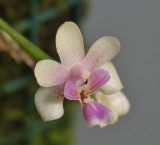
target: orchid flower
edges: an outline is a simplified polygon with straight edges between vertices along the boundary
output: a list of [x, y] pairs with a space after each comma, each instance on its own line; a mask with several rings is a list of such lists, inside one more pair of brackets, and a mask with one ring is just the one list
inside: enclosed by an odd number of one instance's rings
[[109, 36], [105, 36], [97, 40], [91, 47], [86, 56], [85, 57], [84, 45], [82, 35], [78, 27], [75, 23], [71, 22], [66, 22], [59, 27], [56, 36], [56, 46], [61, 62], [62, 63], [57, 62], [53, 60], [43, 60], [38, 62], [35, 67], [35, 75], [38, 83], [41, 87], [37, 92], [35, 96], [35, 102], [37, 109], [41, 116], [44, 121], [54, 120], [59, 118], [64, 115], [63, 102], [64, 98], [71, 100], [78, 100], [81, 104], [84, 118], [88, 126], [92, 126], [99, 125], [101, 128], [109, 124], [115, 120], [115, 112], [110, 108], [108, 108], [104, 105], [93, 100], [90, 96], [98, 90], [106, 94], [112, 94], [116, 92], [122, 90], [123, 86], [115, 69], [113, 65], [110, 61], [113, 57], [117, 55], [120, 50], [120, 42], [114, 37]]

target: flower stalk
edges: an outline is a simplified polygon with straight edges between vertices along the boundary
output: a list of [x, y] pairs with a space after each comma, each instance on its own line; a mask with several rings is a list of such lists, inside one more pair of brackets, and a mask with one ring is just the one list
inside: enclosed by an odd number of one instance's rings
[[34, 61], [37, 61], [45, 59], [52, 59], [52, 58], [38, 47], [23, 36], [7, 24], [4, 20], [0, 18], [0, 29], [1, 29], [10, 35], [21, 47], [22, 48], [32, 57], [34, 57], [32, 58], [36, 60]]

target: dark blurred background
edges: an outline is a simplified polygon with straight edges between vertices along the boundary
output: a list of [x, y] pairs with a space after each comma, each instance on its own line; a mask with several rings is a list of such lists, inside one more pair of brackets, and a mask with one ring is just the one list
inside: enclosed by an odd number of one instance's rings
[[[0, 115], [0, 145], [61, 145], [66, 145], [71, 144], [74, 138], [73, 133], [75, 119], [75, 107], [74, 103], [66, 100], [64, 104], [65, 111], [65, 115], [61, 119], [44, 123], [38, 113], [35, 107], [34, 100], [34, 96], [36, 92], [39, 87], [34, 77], [33, 72], [33, 68], [36, 62], [25, 53], [14, 41], [1, 30], [0, 31]], [[4, 19], [8, 23], [15, 29], [41, 48], [50, 55], [56, 60], [59, 60], [56, 50], [55, 45], [55, 40], [56, 32], [59, 26], [66, 21], [73, 21], [80, 25], [81, 19], [84, 15], [86, 7], [85, 1], [81, 0], [8, 0], [0, 0], [0, 17]]]
[[[65, 21], [71, 20], [77, 23], [81, 28], [85, 42], [86, 49], [87, 51], [94, 41], [103, 36], [108, 35], [117, 37], [121, 43], [121, 52], [113, 60], [124, 86], [124, 91], [131, 103], [131, 111], [125, 116], [120, 118], [117, 124], [106, 127], [102, 129], [98, 127], [87, 128], [82, 115], [80, 104], [70, 101], [65, 100], [65, 115], [59, 120], [43, 123], [35, 107], [33, 98], [38, 86], [33, 75], [32, 69], [12, 52], [10, 52], [12, 46], [4, 41], [0, 41], [0, 120], [0, 145], [65, 145], [69, 144], [80, 145], [94, 145], [98, 144], [103, 145], [152, 145], [160, 145], [160, 112], [160, 97], [159, 93], [160, 71], [160, 44], [159, 46], [160, 38], [160, 7], [160, 1], [156, 0], [91, 0], [89, 1], [81, 0], [12, 0], [8, 1], [4, 0], [0, 0], [0, 16], [18, 31], [24, 35], [34, 43], [36, 44], [55, 59], [59, 60], [56, 52], [55, 43], [55, 35], [58, 27]], [[34, 65], [35, 61], [31, 61], [31, 66]]]

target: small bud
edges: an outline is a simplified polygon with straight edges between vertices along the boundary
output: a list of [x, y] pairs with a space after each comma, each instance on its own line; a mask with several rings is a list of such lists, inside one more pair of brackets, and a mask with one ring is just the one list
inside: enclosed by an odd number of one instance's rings
[[119, 91], [120, 92], [113, 93], [115, 94], [107, 95], [106, 95], [100, 92], [98, 92], [95, 94], [97, 101], [98, 102], [106, 106], [108, 106], [112, 108], [117, 112], [119, 116], [122, 116], [128, 113], [130, 109], [130, 104], [127, 98], [123, 93]]

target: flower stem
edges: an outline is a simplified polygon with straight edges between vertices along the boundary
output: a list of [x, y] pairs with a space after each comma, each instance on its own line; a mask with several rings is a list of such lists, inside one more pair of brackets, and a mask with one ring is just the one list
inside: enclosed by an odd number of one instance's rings
[[3, 20], [0, 17], [0, 29], [4, 30], [7, 33], [22, 47], [25, 51], [37, 61], [45, 59], [52, 59], [49, 55], [44, 52], [38, 47], [23, 36], [11, 27]]

